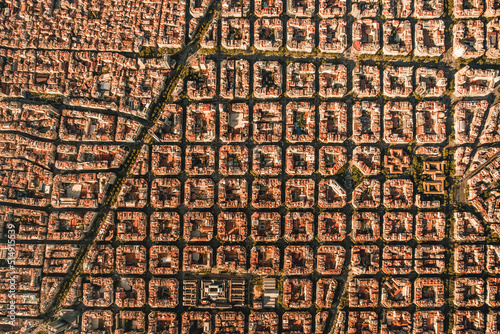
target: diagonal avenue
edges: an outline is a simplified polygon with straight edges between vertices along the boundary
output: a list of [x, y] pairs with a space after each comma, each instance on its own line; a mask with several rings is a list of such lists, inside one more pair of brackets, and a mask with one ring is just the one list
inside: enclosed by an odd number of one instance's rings
[[52, 304], [43, 316], [47, 324], [62, 308], [62, 303], [77, 277], [81, 274], [83, 263], [91, 247], [94, 243], [97, 235], [108, 214], [116, 204], [118, 195], [123, 185], [127, 179], [139, 156], [142, 146], [150, 141], [151, 137], [148, 132], [159, 118], [166, 103], [172, 101], [172, 93], [178, 82], [182, 77], [188, 63], [188, 59], [199, 50], [199, 42], [209, 27], [211, 22], [220, 15], [220, 0], [214, 0], [210, 5], [205, 16], [200, 21], [197, 32], [193, 38], [184, 48], [173, 55], [172, 58], [176, 59], [176, 66], [171, 75], [166, 81], [163, 89], [152, 108], [146, 124], [142, 128], [137, 138], [135, 147], [131, 149], [129, 154], [117, 175], [115, 182], [110, 186], [103, 202], [98, 209], [98, 214], [91, 227], [86, 237], [82, 242], [81, 249], [72, 266], [69, 273], [65, 278]]

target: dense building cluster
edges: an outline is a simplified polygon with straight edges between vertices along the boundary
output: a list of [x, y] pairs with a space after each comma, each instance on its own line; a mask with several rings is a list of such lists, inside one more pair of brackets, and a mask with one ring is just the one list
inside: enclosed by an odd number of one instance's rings
[[[0, 263], [0, 333], [130, 334], [135, 333], [334, 334], [494, 334], [500, 332], [500, 195], [500, 104], [496, 98], [500, 73], [496, 66], [500, 53], [500, 6], [497, 0], [382, 0], [260, 0], [105, 2], [101, 1], [0, 1]], [[7, 321], [11, 301], [16, 305], [15, 327]], [[9, 295], [11, 273], [16, 273], [16, 295]], [[12, 252], [8, 241], [13, 234], [16, 242]], [[16, 265], [10, 269], [7, 261], [14, 256]]]

